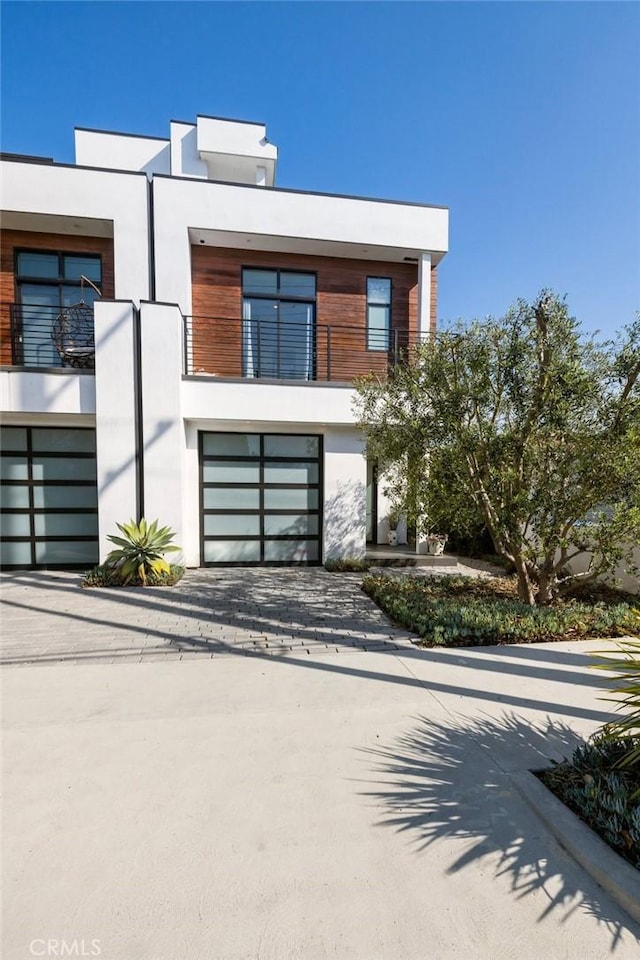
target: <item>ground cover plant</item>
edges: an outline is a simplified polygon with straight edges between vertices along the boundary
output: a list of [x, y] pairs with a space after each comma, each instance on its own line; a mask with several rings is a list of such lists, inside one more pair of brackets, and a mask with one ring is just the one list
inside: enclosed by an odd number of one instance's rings
[[[98, 565], [86, 572], [81, 583], [81, 587], [120, 587], [124, 585], [122, 575], [118, 569], [106, 565]], [[168, 572], [154, 573], [153, 571], [147, 574], [145, 585], [139, 578], [135, 578], [127, 583], [128, 586], [174, 586], [183, 577], [185, 569], [182, 565], [170, 564]]]
[[594, 588], [582, 597], [558, 600], [550, 606], [533, 606], [519, 599], [517, 579], [513, 577], [475, 578], [460, 576], [430, 577], [401, 577], [369, 574], [363, 581], [362, 588], [394, 622], [418, 634], [426, 645], [453, 646], [540, 642], [593, 637], [612, 637], [638, 633], [638, 622], [634, 614], [633, 598], [607, 588]]
[[574, 751], [572, 757], [539, 774], [541, 780], [547, 787], [610, 845], [636, 868], [640, 869], [640, 765], [624, 765], [628, 755], [638, 748], [638, 740], [633, 738], [611, 739], [601, 731]]
[[364, 558], [350, 557], [344, 558], [327, 559], [324, 564], [325, 568], [328, 572], [366, 572], [371, 568], [372, 563]]

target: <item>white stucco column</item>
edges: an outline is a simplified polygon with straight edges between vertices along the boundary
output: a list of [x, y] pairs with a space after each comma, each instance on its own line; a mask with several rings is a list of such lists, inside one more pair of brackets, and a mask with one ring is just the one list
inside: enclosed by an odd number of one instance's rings
[[[180, 310], [174, 305], [143, 303], [140, 308], [141, 344], [142, 433], [144, 489], [144, 514], [148, 520], [158, 520], [161, 526], [170, 526], [176, 533], [176, 542], [184, 547], [183, 488], [185, 437], [181, 404], [181, 381], [183, 365], [183, 320]], [[197, 496], [197, 488], [191, 495]]]
[[116, 522], [126, 522], [137, 519], [135, 393], [134, 305], [126, 301], [97, 301], [94, 310], [95, 340], [95, 384], [96, 406], [97, 472], [99, 518], [99, 541], [101, 562], [113, 546], [106, 539], [108, 534], [117, 533]]
[[366, 460], [364, 456], [364, 442], [359, 432], [352, 430], [329, 430], [324, 434], [324, 530], [323, 559], [346, 557], [364, 557], [366, 550]]
[[418, 329], [421, 339], [425, 338], [429, 335], [431, 327], [431, 255], [428, 253], [421, 253], [419, 257], [418, 266]]

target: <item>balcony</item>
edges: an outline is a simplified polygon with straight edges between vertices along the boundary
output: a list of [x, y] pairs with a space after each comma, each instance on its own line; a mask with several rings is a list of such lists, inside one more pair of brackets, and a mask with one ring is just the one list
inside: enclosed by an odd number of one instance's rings
[[189, 376], [209, 376], [230, 379], [248, 379], [350, 383], [357, 377], [372, 373], [385, 377], [391, 367], [406, 358], [408, 350], [419, 341], [418, 333], [393, 328], [388, 336], [380, 332], [376, 350], [368, 348], [366, 328], [338, 324], [278, 323], [268, 321], [192, 316], [184, 318], [184, 371]]
[[[31, 368], [73, 368], [93, 371], [95, 354], [93, 308], [89, 304], [81, 303], [65, 307], [35, 304], [8, 304], [8, 317], [10, 352], [6, 336], [2, 337], [2, 364]], [[3, 306], [2, 311], [3, 327], [6, 332], [7, 308]]]

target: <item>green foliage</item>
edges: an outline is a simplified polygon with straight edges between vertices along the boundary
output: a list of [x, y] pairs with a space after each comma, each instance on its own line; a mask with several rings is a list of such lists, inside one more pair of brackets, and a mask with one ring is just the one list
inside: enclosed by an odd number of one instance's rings
[[[596, 668], [617, 673], [620, 685], [615, 689], [612, 699], [625, 713], [620, 719], [605, 726], [602, 732], [604, 737], [609, 740], [627, 744], [628, 748], [621, 761], [621, 766], [634, 767], [640, 772], [640, 641], [632, 639], [625, 639], [616, 644], [625, 659], [606, 659], [602, 663], [596, 664]], [[635, 632], [640, 634], [640, 614], [635, 612]]]
[[632, 864], [640, 870], [640, 804], [638, 797], [640, 790], [640, 768], [623, 768], [624, 759], [638, 744], [637, 739], [610, 740], [599, 732], [587, 743], [577, 748], [571, 759], [557, 764], [539, 776], [545, 785], [618, 852]]
[[[460, 325], [422, 343], [384, 381], [373, 375], [359, 380], [356, 415], [367, 440], [367, 454], [378, 462], [388, 493], [423, 534], [429, 528], [469, 535], [483, 524], [490, 533], [496, 553], [517, 570], [520, 600], [544, 605], [582, 583], [614, 570], [622, 560], [631, 567], [632, 546], [640, 541], [640, 316], [616, 342], [599, 343], [593, 338], [583, 338], [563, 299], [544, 290], [533, 304], [519, 301], [504, 317]], [[590, 556], [588, 570], [568, 575], [569, 562], [585, 552]]]
[[[141, 580], [135, 578], [124, 583], [123, 576], [120, 568], [115, 566], [100, 565], [93, 568], [86, 573], [81, 583], [81, 587], [120, 587], [126, 585], [136, 586], [143, 585]], [[158, 573], [151, 571], [147, 574], [145, 586], [173, 586], [181, 579], [185, 571], [184, 566], [170, 564], [168, 572], [162, 572]]]
[[327, 559], [324, 565], [326, 570], [330, 572], [365, 572], [369, 570], [371, 566], [371, 562], [363, 558], [349, 557], [341, 558]]
[[104, 566], [111, 568], [116, 568], [124, 585], [136, 582], [146, 585], [151, 575], [169, 574], [170, 566], [164, 557], [164, 553], [179, 551], [181, 548], [172, 543], [174, 532], [168, 527], [159, 528], [157, 519], [149, 524], [143, 517], [137, 524], [132, 520], [127, 524], [116, 524], [122, 536], [110, 535], [106, 538], [119, 548], [111, 551], [107, 557]]
[[634, 613], [629, 603], [583, 602], [571, 600], [544, 607], [532, 606], [521, 601], [514, 594], [514, 583], [457, 576], [435, 577], [431, 578], [376, 576], [370, 575], [363, 580], [362, 588], [392, 620], [416, 633], [429, 645], [455, 646], [537, 642], [588, 637], [615, 637], [634, 629]]

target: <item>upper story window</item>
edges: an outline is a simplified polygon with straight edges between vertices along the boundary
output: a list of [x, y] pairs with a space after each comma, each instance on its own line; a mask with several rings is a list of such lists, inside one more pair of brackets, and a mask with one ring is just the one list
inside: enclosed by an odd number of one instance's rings
[[[102, 281], [101, 257], [97, 255], [23, 250], [16, 253], [16, 280], [18, 305], [14, 333], [14, 361], [29, 366], [63, 366], [63, 358], [52, 337], [52, 331], [62, 308], [78, 304], [81, 299], [90, 306], [100, 296], [90, 285], [83, 283], [82, 278], [90, 279], [100, 290]], [[93, 339], [92, 328], [85, 338]]]
[[316, 274], [281, 270], [259, 269], [244, 269], [242, 278], [244, 296], [258, 296], [275, 297], [281, 300], [315, 300], [316, 292]]
[[367, 346], [368, 350], [388, 351], [390, 340], [391, 306], [391, 278], [368, 277], [367, 282]]
[[[53, 252], [19, 251], [16, 258], [16, 277], [20, 290], [22, 301], [26, 299], [27, 294], [43, 294], [48, 289], [53, 299], [55, 294], [59, 295], [55, 305], [65, 305], [75, 301], [69, 297], [77, 299], [83, 276], [100, 286], [101, 282], [101, 259], [99, 255], [68, 254]], [[91, 287], [85, 286], [83, 291], [87, 302], [93, 302], [97, 295]]]
[[242, 272], [243, 306], [243, 376], [311, 380], [315, 378], [315, 314], [316, 274], [283, 270], [246, 268]]

